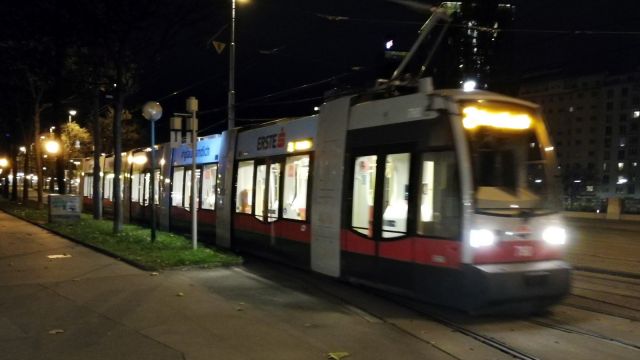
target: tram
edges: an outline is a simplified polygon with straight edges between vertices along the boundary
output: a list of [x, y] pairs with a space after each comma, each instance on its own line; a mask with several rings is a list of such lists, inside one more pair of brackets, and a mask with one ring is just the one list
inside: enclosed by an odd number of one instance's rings
[[[196, 153], [199, 226], [201, 241], [242, 252], [252, 253], [334, 277], [433, 302], [477, 312], [509, 308], [539, 310], [559, 300], [570, 291], [570, 267], [563, 259], [567, 237], [560, 213], [554, 181], [555, 154], [537, 105], [525, 101], [485, 91], [440, 90], [418, 91], [402, 95], [366, 94], [344, 96], [324, 103], [317, 115], [281, 120], [251, 128], [238, 128], [199, 140]], [[175, 231], [187, 231], [191, 212], [189, 207], [192, 151], [186, 146], [171, 149], [164, 143], [154, 167], [159, 226]], [[127, 220], [149, 221], [151, 165], [146, 151], [129, 152], [130, 163], [123, 189]], [[109, 159], [105, 157], [104, 186], [105, 205], [110, 205]], [[90, 191], [91, 174], [85, 173], [83, 190]], [[84, 205], [91, 205], [90, 193], [85, 192]]]

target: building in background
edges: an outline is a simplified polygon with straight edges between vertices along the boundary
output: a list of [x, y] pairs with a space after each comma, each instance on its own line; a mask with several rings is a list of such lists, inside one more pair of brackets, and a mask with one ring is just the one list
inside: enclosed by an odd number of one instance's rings
[[441, 47], [440, 56], [434, 65], [434, 76], [436, 83], [439, 87], [459, 87], [466, 81], [475, 81], [478, 89], [488, 89], [501, 92], [510, 92], [514, 90], [507, 87], [509, 75], [513, 71], [512, 57], [513, 34], [501, 31], [510, 27], [515, 17], [515, 6], [496, 0], [469, 0], [471, 1], [443, 2], [442, 6], [451, 14], [452, 22], [444, 43]]
[[519, 92], [521, 97], [541, 105], [555, 145], [565, 198], [565, 209], [572, 210], [601, 211], [609, 198], [622, 198], [625, 212], [640, 213], [640, 151], [639, 147], [640, 107], [640, 71], [620, 74], [604, 73], [579, 76], [564, 76], [558, 73], [523, 79]]

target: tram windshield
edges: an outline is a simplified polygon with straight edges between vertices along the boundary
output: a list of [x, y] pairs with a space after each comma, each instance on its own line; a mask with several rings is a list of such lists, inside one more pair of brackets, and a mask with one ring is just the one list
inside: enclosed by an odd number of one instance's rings
[[[477, 211], [494, 214], [519, 216], [525, 214], [542, 214], [556, 211], [556, 202], [551, 195], [549, 162], [534, 126], [535, 117], [524, 110], [510, 107], [505, 109], [495, 107], [489, 110], [480, 110], [476, 107], [465, 107], [464, 126], [467, 130], [471, 153], [476, 205]], [[497, 123], [487, 119], [468, 121], [476, 115], [476, 111], [484, 112], [484, 115], [497, 116]]]

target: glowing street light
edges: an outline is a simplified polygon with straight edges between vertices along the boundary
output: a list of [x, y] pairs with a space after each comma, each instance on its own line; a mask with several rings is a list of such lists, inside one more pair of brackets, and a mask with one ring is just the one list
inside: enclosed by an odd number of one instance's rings
[[69, 124], [72, 120], [72, 117], [76, 115], [77, 113], [77, 111], [73, 109], [70, 109], [68, 112], [69, 115], [68, 120]]
[[9, 161], [5, 158], [0, 158], [0, 168], [4, 168], [8, 167], [9, 163]]
[[58, 141], [54, 140], [49, 140], [44, 143], [45, 150], [50, 154], [57, 154], [60, 150], [60, 144]]

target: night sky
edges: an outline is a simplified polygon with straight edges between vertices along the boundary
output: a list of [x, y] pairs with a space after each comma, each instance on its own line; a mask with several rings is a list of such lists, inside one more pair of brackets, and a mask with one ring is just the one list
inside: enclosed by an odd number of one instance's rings
[[[265, 119], [308, 114], [322, 102], [323, 93], [332, 88], [369, 86], [374, 79], [389, 76], [383, 62], [383, 43], [393, 38], [396, 50], [407, 50], [415, 39], [418, 30], [427, 17], [426, 13], [384, 0], [253, 0], [248, 4], [239, 5], [237, 16], [237, 114], [239, 126]], [[531, 73], [558, 72], [569, 74], [636, 69], [640, 53], [640, 1], [620, 1], [616, 2], [590, 1], [512, 0], [517, 7], [515, 21], [509, 30], [516, 40], [511, 51], [514, 67], [511, 71], [514, 83]], [[135, 109], [147, 100], [158, 100], [163, 104], [166, 113], [183, 112], [184, 100], [191, 95], [200, 99], [201, 126], [209, 131], [221, 131], [225, 125], [228, 81], [228, 48], [219, 55], [210, 44], [211, 39], [228, 43], [230, 14], [228, 1], [212, 0], [209, 8], [203, 10], [211, 20], [186, 29], [165, 51], [162, 60], [153, 71], [144, 71], [138, 91], [127, 99], [127, 107]], [[159, 127], [167, 126], [167, 121], [159, 121]]]

